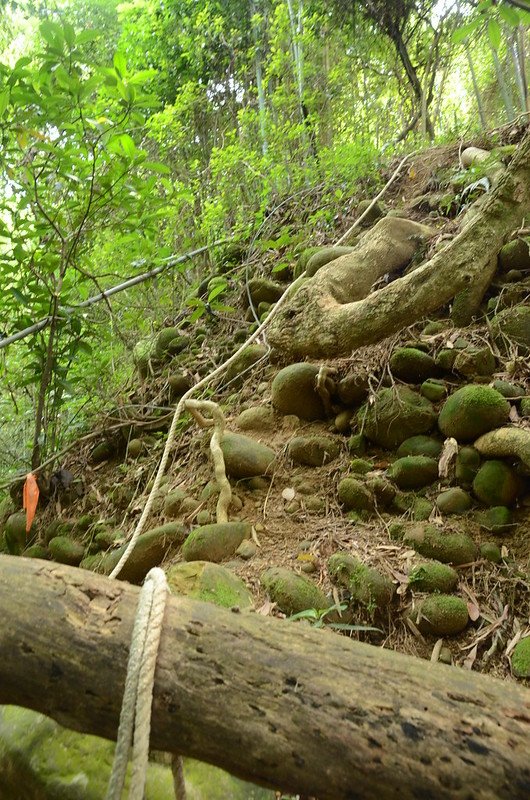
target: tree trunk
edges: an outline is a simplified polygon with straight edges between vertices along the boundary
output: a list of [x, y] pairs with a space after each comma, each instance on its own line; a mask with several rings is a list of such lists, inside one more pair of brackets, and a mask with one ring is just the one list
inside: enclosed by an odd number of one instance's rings
[[[295, 295], [272, 320], [268, 335], [269, 342], [285, 361], [309, 357], [332, 357], [349, 355], [359, 347], [377, 342], [444, 306], [457, 294], [480, 284], [480, 291], [485, 292], [483, 277], [502, 246], [507, 235], [520, 226], [522, 220], [530, 215], [530, 134], [527, 134], [510, 165], [473, 220], [466, 224], [456, 238], [427, 262], [405, 276], [361, 299], [356, 292], [336, 294], [333, 286], [341, 280], [337, 270], [338, 259], [320, 270], [314, 278], [304, 283]], [[370, 257], [366, 250], [372, 236], [375, 244], [378, 224], [349, 256], [351, 266], [358, 253], [361, 264]], [[356, 284], [351, 272], [344, 289]]]
[[[446, 667], [357, 642], [322, 629], [228, 610], [180, 597], [171, 597], [166, 610], [155, 678], [151, 747], [194, 757], [214, 764], [255, 783], [332, 800], [435, 798], [439, 800], [527, 799], [530, 792], [530, 692], [512, 682], [503, 682], [462, 669]], [[45, 713], [73, 729], [115, 739], [130, 641], [139, 588], [85, 571], [47, 562], [0, 555], [1, 658], [0, 663], [0, 702], [24, 706]]]
[[481, 124], [482, 129], [486, 131], [487, 123], [483, 106], [479, 88], [471, 55], [470, 50], [468, 45], [466, 45], [465, 50], [472, 81], [472, 83], [476, 100]]

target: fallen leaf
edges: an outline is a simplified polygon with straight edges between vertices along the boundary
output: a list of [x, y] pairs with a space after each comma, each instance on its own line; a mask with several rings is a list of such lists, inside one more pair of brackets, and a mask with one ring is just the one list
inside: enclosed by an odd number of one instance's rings
[[277, 604], [268, 600], [263, 603], [263, 605], [258, 608], [255, 613], [259, 614], [263, 616], [269, 616]]
[[480, 616], [480, 612], [479, 607], [475, 604], [471, 602], [467, 602], [467, 606], [468, 612], [470, 618], [473, 622], [477, 620]]
[[475, 645], [466, 658], [463, 663], [463, 667], [469, 670], [472, 669], [477, 656], [478, 650], [478, 645]]
[[23, 489], [23, 509], [26, 510], [26, 534], [30, 531], [38, 503], [40, 493], [36, 478], [33, 473], [29, 473], [26, 478]]

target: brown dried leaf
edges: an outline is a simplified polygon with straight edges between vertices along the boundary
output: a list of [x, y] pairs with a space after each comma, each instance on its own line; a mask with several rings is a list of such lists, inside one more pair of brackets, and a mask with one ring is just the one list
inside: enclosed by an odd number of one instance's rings
[[469, 653], [463, 663], [463, 667], [469, 670], [472, 669], [477, 656], [478, 650], [478, 645], [475, 645]]
[[475, 603], [469, 602], [467, 604], [468, 613], [470, 618], [473, 622], [477, 620], [480, 616], [480, 609]]
[[276, 605], [276, 603], [269, 601], [271, 600], [266, 600], [263, 605], [258, 608], [255, 613], [259, 614], [263, 616], [269, 616], [272, 612]]

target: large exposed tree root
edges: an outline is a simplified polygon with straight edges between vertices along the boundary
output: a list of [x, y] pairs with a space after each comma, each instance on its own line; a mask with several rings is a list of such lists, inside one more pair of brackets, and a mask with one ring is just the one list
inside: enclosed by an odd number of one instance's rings
[[512, 162], [476, 216], [451, 243], [424, 264], [387, 286], [367, 295], [380, 272], [396, 271], [414, 255], [426, 231], [413, 231], [407, 227], [416, 223], [396, 218], [385, 218], [364, 237], [354, 252], [330, 263], [304, 284], [291, 301], [287, 303], [271, 324], [268, 337], [270, 344], [282, 359], [291, 361], [306, 357], [333, 357], [347, 355], [359, 347], [379, 341], [442, 307], [460, 293], [468, 294], [471, 313], [475, 313], [493, 275], [492, 263], [509, 233], [520, 226], [522, 220], [530, 215], [530, 134], [527, 134]]

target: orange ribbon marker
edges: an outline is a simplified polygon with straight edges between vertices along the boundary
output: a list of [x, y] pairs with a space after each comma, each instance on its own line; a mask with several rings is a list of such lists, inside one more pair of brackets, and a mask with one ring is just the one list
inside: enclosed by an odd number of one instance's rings
[[38, 503], [40, 493], [36, 478], [33, 473], [29, 473], [26, 478], [23, 489], [23, 507], [26, 511], [26, 534], [30, 531]]

